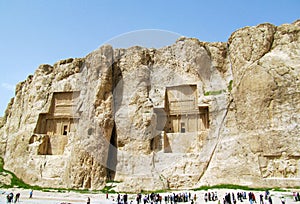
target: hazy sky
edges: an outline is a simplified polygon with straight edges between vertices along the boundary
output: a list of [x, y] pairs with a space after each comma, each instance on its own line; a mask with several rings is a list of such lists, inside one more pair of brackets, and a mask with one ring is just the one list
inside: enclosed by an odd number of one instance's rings
[[[175, 41], [174, 36], [196, 37], [202, 41], [226, 41], [235, 30], [247, 26], [254, 26], [261, 23], [268, 22], [277, 25], [285, 23], [291, 23], [300, 18], [300, 0], [254, 0], [244, 1], [240, 0], [232, 1], [228, 0], [218, 1], [208, 0], [204, 1], [198, 0], [184, 0], [180, 1], [172, 0], [156, 0], [152, 1], [134, 0], [120, 1], [96, 0], [0, 0], [0, 67], [1, 71], [0, 78], [0, 116], [2, 116], [10, 98], [14, 96], [14, 87], [17, 83], [26, 79], [29, 74], [33, 74], [40, 64], [52, 64], [61, 59], [83, 57], [106, 42], [111, 42], [111, 39], [122, 39], [123, 34], [134, 31], [148, 29], [163, 30], [170, 34], [165, 36], [164, 42], [169, 44]], [[160, 46], [151, 41], [149, 46]], [[133, 41], [138, 38], [134, 35], [130, 35]], [[141, 41], [134, 43], [143, 45]]]

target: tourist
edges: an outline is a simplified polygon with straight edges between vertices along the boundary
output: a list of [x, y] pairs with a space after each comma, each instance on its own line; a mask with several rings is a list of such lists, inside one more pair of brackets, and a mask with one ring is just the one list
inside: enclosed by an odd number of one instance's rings
[[267, 200], [269, 195], [269, 191], [267, 189], [265, 192], [265, 200]]
[[269, 204], [272, 204], [272, 199], [270, 195], [269, 197], [268, 201], [269, 199]]
[[10, 194], [7, 194], [6, 199], [7, 197], [7, 203], [11, 203], [10, 196]]
[[146, 194], [143, 200], [144, 204], [146, 204], [148, 201], [148, 196], [147, 198]]
[[232, 201], [233, 199], [233, 204], [236, 204], [237, 202], [237, 201], [234, 196], [233, 198]]
[[127, 204], [128, 199], [128, 195], [126, 194], [123, 196], [124, 204]]
[[9, 193], [7, 196], [7, 203], [12, 203], [13, 201], [13, 197], [14, 197], [13, 193]]
[[296, 201], [300, 201], [300, 199], [299, 192], [293, 192], [293, 196], [295, 201], [298, 202]]
[[218, 196], [216, 191], [215, 190], [214, 197], [214, 201], [218, 200]]
[[136, 203], [139, 204], [140, 202], [140, 198], [139, 193], [136, 197]]
[[160, 195], [158, 195], [158, 200], [160, 204], [162, 203], [162, 196]]
[[205, 202], [209, 201], [208, 200], [208, 195], [209, 194], [205, 193], [204, 198]]
[[254, 194], [254, 192], [253, 194], [252, 192], [253, 202], [258, 203], [256, 202], [256, 198]]
[[87, 200], [87, 204], [90, 204], [90, 197], [88, 197]]
[[246, 199], [246, 192], [244, 191], [243, 195], [243, 199]]
[[117, 203], [119, 204], [120, 202], [120, 194], [118, 192], [117, 199]]
[[248, 198], [251, 204], [253, 202], [252, 193], [253, 192], [249, 192], [248, 194]]
[[32, 198], [33, 194], [33, 190], [31, 190], [29, 194], [29, 198]]
[[281, 200], [282, 204], [285, 204], [285, 197], [283, 196], [282, 195]]
[[260, 204], [264, 204], [263, 201], [263, 194], [260, 194]]
[[19, 202], [20, 193], [17, 193], [15, 197], [15, 199], [14, 203], [16, 203], [18, 201]]
[[232, 193], [232, 200], [234, 204], [236, 204], [236, 201], [234, 193]]
[[238, 192], [237, 195], [239, 201], [242, 202], [243, 202], [244, 197], [242, 192]]
[[231, 197], [230, 193], [226, 193], [225, 197], [225, 201], [227, 204], [231, 204], [232, 202], [231, 201]]

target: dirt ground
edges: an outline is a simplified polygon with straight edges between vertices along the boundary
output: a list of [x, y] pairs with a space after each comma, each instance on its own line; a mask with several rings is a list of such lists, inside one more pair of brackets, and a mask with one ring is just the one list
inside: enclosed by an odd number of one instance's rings
[[[106, 194], [86, 194], [74, 192], [67, 192], [63, 193], [57, 192], [51, 192], [33, 191], [33, 196], [30, 200], [29, 195], [30, 190], [26, 189], [0, 189], [0, 204], [4, 204], [8, 202], [6, 198], [7, 194], [11, 193], [15, 194], [20, 193], [20, 200], [16, 203], [31, 204], [63, 204], [61, 203], [70, 204], [86, 204], [89, 196], [92, 204], [109, 204], [116, 203], [117, 194], [109, 194], [106, 200]], [[206, 191], [176, 191], [168, 193], [161, 193], [164, 201], [164, 196], [173, 193], [177, 194], [179, 193], [190, 192], [193, 198], [195, 193], [197, 198], [195, 203], [200, 204], [217, 204], [219, 199], [221, 204], [223, 204], [223, 199], [226, 193], [231, 193], [244, 192], [243, 190], [221, 189], [213, 189]], [[282, 192], [270, 191], [273, 202], [273, 204], [281, 204], [281, 199], [283, 195], [285, 199], [287, 204], [300, 204], [300, 202], [295, 202], [292, 196], [294, 192]], [[217, 192], [218, 196], [218, 200], [216, 201], [209, 201], [206, 203], [204, 200], [204, 194], [207, 192]], [[135, 198], [137, 198], [135, 194], [128, 195], [129, 200], [128, 204], [132, 201], [133, 204], [136, 204]], [[264, 195], [264, 192], [256, 191], [252, 191], [255, 195], [258, 204], [260, 204], [259, 197], [260, 193]], [[248, 200], [244, 200], [244, 202], [237, 201], [237, 204], [246, 204], [250, 202]], [[263, 204], [270, 204], [266, 201], [263, 201]], [[246, 191], [248, 196], [249, 191]], [[163, 204], [166, 202], [162, 201]]]

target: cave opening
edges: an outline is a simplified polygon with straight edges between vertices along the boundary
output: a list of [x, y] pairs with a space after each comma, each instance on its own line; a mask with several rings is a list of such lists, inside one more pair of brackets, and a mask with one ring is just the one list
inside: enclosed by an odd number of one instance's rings
[[107, 180], [110, 181], [114, 181], [116, 171], [117, 161], [118, 148], [117, 145], [117, 135], [116, 126], [114, 122], [114, 124], [110, 140], [109, 148], [108, 152], [107, 163]]

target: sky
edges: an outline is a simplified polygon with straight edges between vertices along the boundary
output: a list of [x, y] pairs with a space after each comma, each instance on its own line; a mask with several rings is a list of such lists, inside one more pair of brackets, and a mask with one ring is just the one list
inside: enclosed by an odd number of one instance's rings
[[[100, 46], [109, 43], [116, 47], [126, 47], [136, 45], [151, 47], [159, 47], [172, 44], [178, 36], [195, 37], [202, 41], [213, 42], [226, 42], [233, 32], [246, 26], [253, 26], [267, 22], [277, 25], [291, 23], [300, 18], [300, 0], [220, 0], [181, 0], [154, 0], [150, 1], [134, 0], [46, 0], [0, 0], [0, 116], [3, 116], [10, 98], [14, 97], [16, 84], [26, 79], [28, 75], [33, 74], [40, 64], [53, 64], [61, 59], [83, 57]], [[156, 42], [156, 35], [164, 35], [161, 44]], [[147, 36], [148, 30], [155, 31]], [[142, 32], [143, 38], [139, 38]]]

